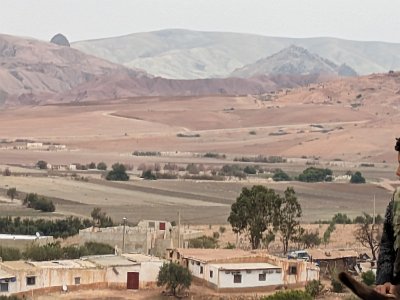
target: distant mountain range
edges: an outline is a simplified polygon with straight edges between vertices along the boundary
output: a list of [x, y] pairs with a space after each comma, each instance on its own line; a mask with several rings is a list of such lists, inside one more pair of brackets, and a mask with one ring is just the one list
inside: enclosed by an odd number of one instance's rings
[[[400, 44], [377, 42], [367, 42], [353, 41], [334, 38], [304, 38], [300, 39], [262, 36], [236, 33], [203, 32], [177, 29], [170, 29], [152, 32], [139, 33], [118, 37], [103, 39], [83, 41], [72, 43], [72, 47], [92, 55], [103, 58], [115, 63], [144, 70], [150, 74], [166, 78], [180, 79], [219, 78], [229, 77], [236, 70], [271, 56], [294, 44], [338, 66], [345, 72], [352, 70], [361, 75], [383, 72], [400, 69]], [[282, 67], [287, 72], [292, 68], [287, 65]]]
[[357, 73], [350, 67], [345, 64], [339, 66], [334, 63], [315, 54], [313, 54], [304, 48], [293, 45], [275, 54], [263, 59], [261, 59], [252, 64], [247, 65], [234, 71], [231, 75], [231, 77], [243, 77], [247, 78], [262, 75], [308, 75], [313, 74], [337, 76], [357, 76]]

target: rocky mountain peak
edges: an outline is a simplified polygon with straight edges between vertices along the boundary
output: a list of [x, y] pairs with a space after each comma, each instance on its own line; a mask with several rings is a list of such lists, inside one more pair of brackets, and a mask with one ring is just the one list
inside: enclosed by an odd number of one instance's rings
[[54, 36], [53, 37], [50, 41], [52, 43], [62, 46], [70, 47], [70, 44], [68, 40], [63, 34], [59, 33]]

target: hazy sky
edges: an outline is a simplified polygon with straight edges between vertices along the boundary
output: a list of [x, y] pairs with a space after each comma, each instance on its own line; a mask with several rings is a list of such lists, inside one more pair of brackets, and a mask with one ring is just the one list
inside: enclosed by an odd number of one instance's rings
[[32, 37], [43, 40], [48, 40], [55, 34], [61, 32], [71, 41], [101, 38], [169, 28], [179, 28], [209, 31], [222, 31], [252, 33], [270, 36], [295, 37], [314, 37], [327, 36], [358, 40], [400, 42], [400, 0], [0, 0], [0, 33]]

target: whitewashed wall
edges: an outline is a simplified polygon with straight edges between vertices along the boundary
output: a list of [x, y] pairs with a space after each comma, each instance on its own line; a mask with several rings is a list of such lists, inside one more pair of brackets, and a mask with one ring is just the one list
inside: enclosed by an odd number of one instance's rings
[[241, 273], [242, 277], [241, 283], [234, 283], [234, 275], [229, 271], [229, 274], [226, 274], [228, 271], [224, 271], [220, 270], [219, 273], [219, 288], [237, 288], [256, 287], [260, 287], [274, 285], [279, 285], [283, 284], [282, 273], [276, 273], [275, 271], [271, 274], [266, 274], [266, 281], [259, 281], [259, 274], [264, 272], [262, 270], [251, 270], [249, 274], [248, 271], [244, 270], [239, 271], [235, 271], [235, 273]]

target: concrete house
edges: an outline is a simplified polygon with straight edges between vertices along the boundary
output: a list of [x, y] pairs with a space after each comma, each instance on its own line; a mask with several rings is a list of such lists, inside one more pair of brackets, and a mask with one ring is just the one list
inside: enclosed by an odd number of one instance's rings
[[[178, 233], [177, 228], [172, 226], [170, 222], [166, 221], [148, 220], [142, 220], [134, 227], [120, 225], [120, 226], [101, 228], [93, 227], [84, 229], [79, 231], [80, 239], [85, 242], [94, 241], [108, 244], [119, 249], [124, 249], [124, 253], [142, 253], [162, 257], [167, 249], [174, 247], [174, 245], [178, 245]], [[180, 235], [181, 245], [184, 240], [198, 237], [202, 235], [201, 231], [182, 229]]]
[[178, 263], [188, 268], [191, 272], [195, 279], [204, 284], [219, 291], [239, 291], [272, 290], [283, 286], [290, 287], [304, 286], [309, 281], [315, 279], [319, 279], [319, 268], [313, 264], [303, 261], [293, 261], [282, 258], [275, 257], [259, 251], [247, 251], [235, 249], [173, 249], [168, 251], [168, 256], [170, 260]]
[[83, 257], [80, 259], [37, 262], [25, 261], [9, 261], [0, 263], [0, 295], [9, 295], [13, 294], [21, 296], [34, 294], [37, 295], [52, 292], [85, 289], [110, 288], [125, 289], [140, 289], [147, 288], [156, 284], [157, 277], [159, 269], [162, 265], [163, 261], [157, 258], [138, 254], [128, 254], [123, 256], [109, 255]]

